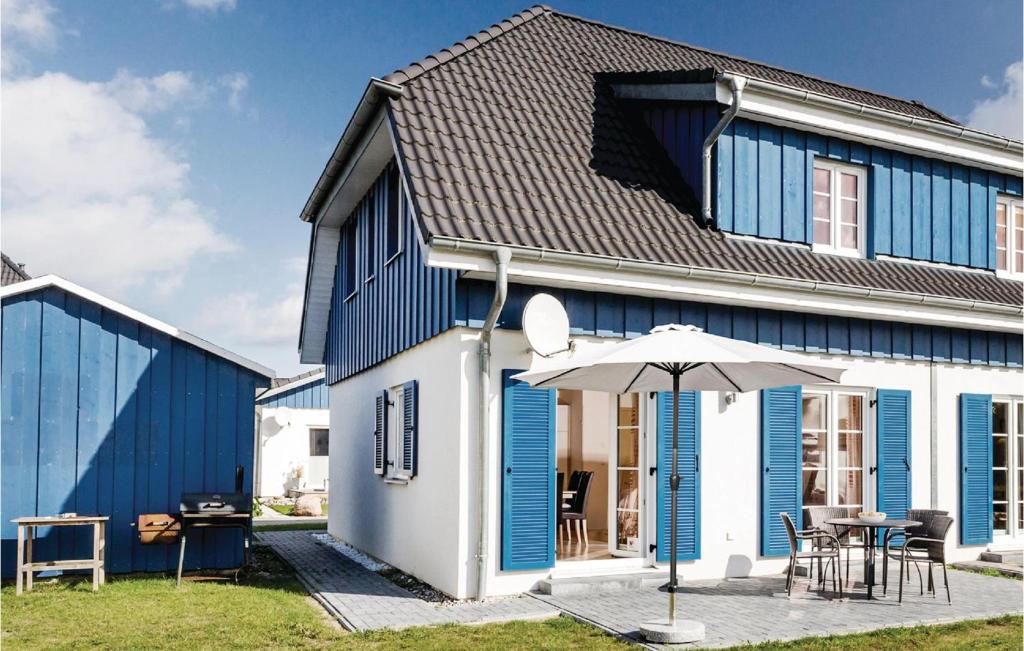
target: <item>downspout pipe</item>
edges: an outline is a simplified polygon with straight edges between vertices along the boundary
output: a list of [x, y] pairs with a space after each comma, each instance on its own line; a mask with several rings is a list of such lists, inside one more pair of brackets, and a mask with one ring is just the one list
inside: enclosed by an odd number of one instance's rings
[[508, 265], [511, 259], [511, 250], [506, 247], [500, 247], [493, 252], [496, 266], [494, 296], [481, 331], [479, 347], [479, 452], [478, 467], [480, 504], [479, 509], [479, 533], [477, 553], [478, 576], [477, 599], [482, 601], [487, 594], [488, 557], [492, 472], [490, 460], [490, 367], [492, 335], [499, 316], [506, 302], [508, 287]]
[[732, 96], [730, 105], [704, 141], [702, 155], [702, 211], [704, 224], [709, 226], [713, 225], [712, 204], [711, 194], [712, 190], [712, 149], [721, 134], [733, 120], [740, 108], [742, 93], [747, 81], [744, 77], [730, 76], [729, 81]]

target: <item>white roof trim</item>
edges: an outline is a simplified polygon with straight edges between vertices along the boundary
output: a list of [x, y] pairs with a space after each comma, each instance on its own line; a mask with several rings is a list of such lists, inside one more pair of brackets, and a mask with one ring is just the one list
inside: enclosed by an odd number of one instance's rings
[[56, 287], [99, 305], [106, 309], [120, 314], [161, 332], [223, 358], [268, 378], [276, 377], [276, 373], [271, 369], [207, 341], [197, 336], [156, 319], [58, 276], [50, 274], [0, 288], [0, 299], [49, 287]]
[[265, 391], [257, 396], [257, 403], [264, 400], [298, 387], [318, 381], [325, 378], [325, 370], [318, 373], [304, 377], [287, 384]]

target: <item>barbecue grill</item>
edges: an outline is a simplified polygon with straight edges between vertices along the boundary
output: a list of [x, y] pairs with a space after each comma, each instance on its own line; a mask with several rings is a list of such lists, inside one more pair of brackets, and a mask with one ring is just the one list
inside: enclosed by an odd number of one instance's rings
[[249, 562], [249, 544], [252, 526], [252, 494], [243, 492], [244, 468], [239, 465], [236, 469], [235, 491], [231, 493], [184, 493], [181, 498], [180, 507], [181, 529], [178, 566], [177, 571], [177, 585], [180, 585], [187, 537], [191, 529], [228, 528], [242, 529], [243, 551], [243, 566]]

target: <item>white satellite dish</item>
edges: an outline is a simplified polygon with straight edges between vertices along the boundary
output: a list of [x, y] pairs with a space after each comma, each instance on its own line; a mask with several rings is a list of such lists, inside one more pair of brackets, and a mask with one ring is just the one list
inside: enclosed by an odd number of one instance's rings
[[274, 414], [274, 420], [279, 427], [287, 427], [290, 423], [291, 418], [290, 409], [286, 407], [279, 407]]
[[569, 319], [565, 309], [559, 300], [547, 293], [541, 293], [532, 297], [525, 306], [522, 317], [522, 325], [524, 333], [531, 348], [540, 355], [546, 357], [569, 349]]

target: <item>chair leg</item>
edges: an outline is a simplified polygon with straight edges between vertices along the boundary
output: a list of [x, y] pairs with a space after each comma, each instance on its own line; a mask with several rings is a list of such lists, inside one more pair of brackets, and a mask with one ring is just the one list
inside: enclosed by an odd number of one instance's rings
[[575, 525], [576, 529], [576, 536], [577, 544], [581, 543], [581, 522], [578, 518], [575, 522], [577, 524]]
[[[903, 585], [904, 585], [903, 580], [904, 570], [906, 563], [906, 559], [901, 557], [900, 564], [899, 589], [899, 603], [902, 603]], [[909, 575], [909, 567], [907, 572]]]
[[584, 544], [585, 547], [589, 547], [589, 539], [588, 534], [587, 519], [582, 519], [582, 525]]
[[919, 577], [919, 581], [920, 595], [923, 596], [924, 592], [923, 576], [918, 563], [915, 559], [914, 564]]
[[889, 557], [887, 549], [883, 549], [883, 596], [885, 596], [887, 592], [888, 570], [888, 559]]
[[789, 569], [788, 573], [787, 582], [787, 596], [791, 597], [792, 591], [792, 587], [794, 582], [795, 574], [796, 558], [794, 554], [790, 559]]
[[930, 561], [928, 564], [928, 589], [934, 599], [936, 597], [936, 593], [933, 576], [932, 564]]
[[846, 582], [847, 587], [849, 586], [850, 568], [850, 553], [851, 555], [850, 547], [847, 547], [847, 554], [845, 574], [846, 578]]
[[942, 566], [943, 570], [944, 584], [947, 595], [947, 601], [951, 606], [951, 597], [948, 582], [948, 578], [947, 573], [946, 566], [943, 559]]

